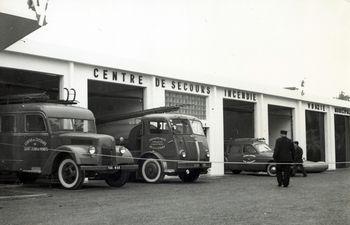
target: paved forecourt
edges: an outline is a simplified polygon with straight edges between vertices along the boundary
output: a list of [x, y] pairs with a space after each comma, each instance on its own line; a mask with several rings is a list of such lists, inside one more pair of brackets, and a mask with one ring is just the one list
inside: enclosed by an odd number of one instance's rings
[[[0, 224], [4, 225], [9, 224], [94, 224], [98, 225], [107, 224], [278, 224], [282, 223], [287, 224], [350, 224], [350, 196], [349, 192], [350, 180], [350, 169], [340, 169], [334, 172], [326, 172], [318, 174], [310, 174], [306, 178], [299, 176], [291, 178], [291, 185], [287, 188], [278, 187], [275, 179], [264, 174], [244, 173], [237, 175], [228, 174], [223, 177], [201, 177], [198, 182], [191, 184], [182, 183], [178, 178], [167, 178], [163, 184], [129, 183], [121, 188], [111, 188], [100, 181], [87, 183], [81, 190], [69, 191], [56, 187], [50, 187], [44, 183], [24, 186], [20, 185], [6, 185], [0, 186], [1, 197], [0, 202]], [[23, 197], [13, 197], [21, 194]]]

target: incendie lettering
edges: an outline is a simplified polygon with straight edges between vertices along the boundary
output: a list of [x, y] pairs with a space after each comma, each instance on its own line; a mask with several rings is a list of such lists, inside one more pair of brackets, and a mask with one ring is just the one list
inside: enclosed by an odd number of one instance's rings
[[224, 92], [224, 96], [226, 97], [240, 100], [255, 101], [257, 100], [257, 97], [255, 93], [248, 92], [246, 91], [242, 91], [231, 89], [225, 89]]

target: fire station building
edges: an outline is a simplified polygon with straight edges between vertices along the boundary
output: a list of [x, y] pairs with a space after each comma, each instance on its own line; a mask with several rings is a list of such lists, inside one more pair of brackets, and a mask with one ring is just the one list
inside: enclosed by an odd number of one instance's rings
[[[88, 62], [73, 59], [59, 58], [35, 53], [4, 50], [0, 52], [0, 96], [11, 94], [41, 92], [46, 92], [53, 98], [66, 98], [64, 88], [72, 88], [76, 90], [79, 106], [88, 108], [94, 112], [96, 119], [112, 113], [121, 114], [164, 106], [183, 105], [177, 113], [181, 113], [195, 116], [202, 120], [205, 127], [209, 143], [212, 165], [210, 173], [214, 175], [224, 175], [224, 154], [225, 142], [233, 138], [248, 137], [254, 137], [265, 138], [267, 142], [272, 148], [281, 129], [288, 131], [288, 135], [291, 139], [299, 141], [300, 145], [304, 150], [304, 157], [311, 161], [327, 161], [331, 170], [348, 165], [334, 162], [347, 162], [350, 157], [350, 107], [348, 102], [332, 99], [323, 99], [315, 97], [305, 97], [287, 90], [272, 90], [265, 92], [253, 87], [243, 89], [235, 84], [234, 80], [226, 86], [218, 86], [207, 83], [198, 83], [193, 80], [181, 80], [162, 74], [151, 74], [140, 71], [126, 70], [110, 63]], [[114, 126], [130, 126], [137, 122], [131, 120], [124, 122], [119, 121], [102, 127], [98, 127], [98, 131], [102, 133], [111, 133]]]
[[[45, 92], [49, 94], [51, 98], [66, 98], [64, 88], [75, 89], [79, 106], [88, 108], [94, 113], [96, 118], [100, 118], [107, 114], [121, 114], [165, 106], [183, 105], [180, 110], [176, 112], [195, 116], [202, 120], [208, 138], [212, 167], [209, 172], [213, 175], [224, 175], [224, 155], [225, 143], [231, 139], [245, 137], [264, 138], [273, 150], [275, 141], [279, 136], [280, 129], [287, 130], [289, 138], [299, 141], [299, 145], [304, 149], [304, 158], [311, 161], [324, 161], [328, 163], [330, 170], [350, 165], [341, 162], [350, 161], [350, 102], [333, 99], [329, 99], [305, 95], [281, 88], [273, 90], [254, 85], [244, 85], [237, 82], [232, 75], [232, 83], [221, 85], [214, 83], [200, 83], [188, 76], [188, 79], [181, 79], [173, 74], [158, 74], [149, 68], [145, 69], [138, 65], [137, 61], [126, 64], [93, 54], [93, 57], [85, 57], [85, 54], [71, 49], [47, 48], [32, 43], [28, 45], [21, 41], [14, 46], [0, 51], [0, 96], [24, 93]], [[123, 122], [119, 121], [102, 126], [97, 125], [98, 132], [113, 134], [113, 126], [122, 126], [126, 129], [135, 124], [136, 120], [128, 120]], [[1, 21], [14, 20], [1, 13]], [[38, 28], [36, 25], [28, 26], [28, 33]], [[25, 35], [18, 33], [18, 40]]]

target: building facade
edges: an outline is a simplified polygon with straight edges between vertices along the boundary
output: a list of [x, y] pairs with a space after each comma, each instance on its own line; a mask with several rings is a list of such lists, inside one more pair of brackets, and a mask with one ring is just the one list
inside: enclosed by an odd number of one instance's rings
[[[209, 174], [216, 175], [224, 175], [224, 155], [225, 143], [230, 139], [242, 137], [255, 137], [264, 138], [272, 149], [281, 129], [288, 131], [288, 135], [291, 139], [299, 141], [300, 145], [304, 150], [304, 158], [311, 161], [327, 161], [330, 170], [347, 166], [346, 162], [350, 157], [350, 103], [334, 99], [323, 99], [316, 97], [308, 97], [286, 90], [271, 90], [264, 92], [253, 87], [244, 89], [235, 86], [234, 78], [226, 87], [208, 83], [198, 83], [192, 80], [180, 80], [163, 75], [144, 73], [140, 71], [130, 71], [102, 63], [93, 64], [81, 61], [70, 60], [12, 51], [1, 51], [0, 56], [0, 95], [39, 92], [45, 91], [53, 98], [67, 98], [64, 88], [76, 90], [78, 105], [92, 110], [97, 118], [110, 114], [123, 114], [162, 106], [183, 105], [178, 112], [195, 116], [202, 120], [208, 137], [212, 166]], [[127, 135], [127, 130], [136, 123], [135, 119], [122, 122], [116, 122], [101, 126], [97, 123], [99, 133], [106, 133], [118, 137], [113, 131], [114, 126], [121, 126], [125, 131], [122, 135]]]

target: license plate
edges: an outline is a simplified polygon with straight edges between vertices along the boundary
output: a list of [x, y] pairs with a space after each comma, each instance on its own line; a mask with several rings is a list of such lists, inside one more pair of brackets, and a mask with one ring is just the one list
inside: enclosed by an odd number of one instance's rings
[[117, 166], [108, 166], [108, 169], [111, 170], [120, 170], [121, 167], [119, 165]]

